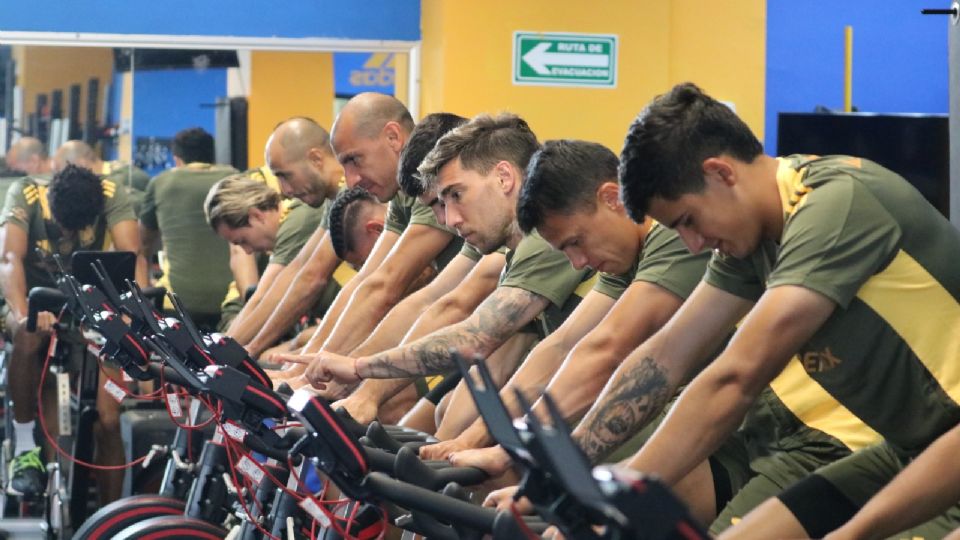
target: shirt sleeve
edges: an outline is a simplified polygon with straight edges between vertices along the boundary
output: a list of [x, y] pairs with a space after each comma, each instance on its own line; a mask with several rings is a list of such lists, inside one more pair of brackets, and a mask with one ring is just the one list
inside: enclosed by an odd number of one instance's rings
[[455, 231], [450, 228], [440, 224], [437, 220], [434, 212], [430, 207], [423, 204], [419, 199], [415, 199], [411, 211], [410, 224], [414, 224], [425, 225], [455, 234]]
[[125, 187], [114, 182], [106, 179], [101, 181], [103, 188], [105, 199], [104, 213], [108, 227], [113, 227], [119, 222], [128, 220], [135, 221], [137, 218], [130, 198]]
[[825, 184], [812, 191], [785, 224], [785, 230], [776, 262], [767, 280], [767, 287], [797, 285], [816, 291], [830, 298], [845, 309], [863, 284], [892, 260], [899, 248], [902, 232], [895, 220], [866, 187], [851, 178], [847, 180], [839, 179]]
[[625, 275], [604, 273], [600, 273], [593, 289], [595, 291], [616, 300], [620, 298], [629, 285], [629, 276]]
[[411, 216], [412, 202], [409, 198], [399, 192], [389, 203], [385, 223], [386, 229], [399, 235], [403, 233], [410, 221]]
[[555, 250], [544, 240], [534, 233], [523, 238], [514, 253], [510, 265], [500, 282], [500, 286], [520, 288], [546, 298], [560, 309], [568, 298], [586, 277], [590, 274], [589, 270], [577, 270], [572, 267], [564, 254]]
[[684, 300], [688, 297], [703, 277], [710, 255], [709, 251], [696, 254], [690, 253], [676, 232], [660, 225], [655, 225], [647, 236], [639, 263], [633, 281], [649, 282], [667, 290]]
[[292, 208], [287, 216], [280, 225], [277, 235], [277, 239], [269, 260], [270, 264], [288, 265], [296, 258], [303, 246], [320, 225], [322, 218], [326, 213], [324, 208], [312, 208], [304, 204], [299, 204]]
[[464, 242], [461, 247], [459, 254], [464, 256], [475, 262], [479, 262], [483, 255], [475, 248], [468, 243]]
[[159, 228], [156, 213], [157, 209], [156, 204], [156, 184], [159, 177], [155, 177], [147, 184], [147, 188], [142, 202], [139, 219], [147, 228], [155, 230]]
[[6, 195], [4, 207], [0, 219], [0, 223], [11, 223], [16, 225], [25, 231], [29, 231], [30, 227], [29, 225], [30, 217], [34, 204], [28, 202], [25, 192], [32, 187], [35, 192], [37, 188], [25, 180], [19, 180], [10, 186]]

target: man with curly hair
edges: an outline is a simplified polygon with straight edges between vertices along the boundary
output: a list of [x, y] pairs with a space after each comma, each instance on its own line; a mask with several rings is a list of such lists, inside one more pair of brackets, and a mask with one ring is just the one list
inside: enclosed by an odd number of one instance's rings
[[[73, 252], [80, 250], [105, 250], [110, 248], [137, 253], [140, 248], [140, 239], [133, 210], [125, 191], [112, 181], [102, 180], [88, 169], [68, 164], [46, 185], [30, 176], [19, 180], [9, 188], [2, 216], [4, 234], [0, 278], [7, 306], [6, 329], [14, 344], [10, 367], [8, 387], [13, 400], [15, 449], [11, 469], [10, 491], [25, 495], [40, 495], [45, 487], [45, 468], [33, 434], [38, 401], [37, 389], [40, 375], [40, 356], [55, 321], [54, 313], [44, 312], [39, 314], [36, 333], [27, 331], [25, 325], [28, 310], [27, 293], [32, 287], [54, 287], [52, 255], [57, 254], [67, 261]], [[117, 464], [123, 462], [123, 449], [119, 434], [119, 405], [106, 395], [101, 388], [97, 401], [99, 417], [96, 429], [98, 455], [102, 464]], [[101, 498], [117, 498], [123, 471], [109, 471], [100, 475]], [[137, 281], [146, 286], [146, 263], [140, 258], [137, 265]]]

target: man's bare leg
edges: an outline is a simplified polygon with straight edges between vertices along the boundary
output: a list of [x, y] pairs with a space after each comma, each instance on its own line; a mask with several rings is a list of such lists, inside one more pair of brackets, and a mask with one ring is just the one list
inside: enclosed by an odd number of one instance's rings
[[[99, 465], [106, 465], [111, 466], [122, 465], [125, 461], [124, 447], [120, 432], [120, 404], [104, 390], [103, 383], [98, 389], [96, 403], [98, 418], [94, 425], [95, 445], [95, 457], [94, 462]], [[98, 487], [98, 498], [101, 506], [120, 498], [125, 470], [98, 470], [95, 477]], [[104, 365], [104, 372], [115, 380], [120, 380], [120, 372], [115, 368]]]

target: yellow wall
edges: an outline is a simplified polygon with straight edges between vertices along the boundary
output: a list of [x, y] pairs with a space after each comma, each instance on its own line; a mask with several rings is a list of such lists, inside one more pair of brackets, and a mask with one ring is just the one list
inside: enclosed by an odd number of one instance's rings
[[99, 78], [98, 119], [102, 122], [104, 116], [103, 105], [103, 97], [105, 90], [112, 80], [114, 58], [112, 48], [82, 47], [15, 46], [13, 57], [18, 63], [19, 83], [23, 88], [24, 121], [28, 113], [35, 112], [37, 94], [42, 93], [50, 94], [55, 89], [63, 90], [63, 110], [65, 115], [69, 105], [69, 87], [74, 84], [80, 84], [81, 92], [79, 120], [84, 121], [86, 116], [87, 84], [90, 78]]
[[[422, 0], [423, 57], [421, 115], [442, 110], [469, 116], [482, 112], [512, 111], [526, 118], [541, 140], [556, 138], [577, 138], [598, 141], [619, 152], [627, 126], [648, 100], [668, 89], [673, 83], [693, 79], [719, 99], [732, 101], [751, 127], [762, 137], [765, 30], [765, 3], [760, 0], [729, 0], [722, 2], [695, 2], [691, 0], [603, 0], [602, 6], [571, 0], [489, 0], [485, 2], [452, 2], [441, 0]], [[619, 36], [617, 87], [612, 89], [512, 85], [512, 37], [515, 30], [615, 34]]]
[[251, 61], [249, 101], [248, 148], [248, 160], [251, 168], [263, 165], [263, 154], [266, 141], [276, 124], [292, 116], [309, 116], [328, 130], [333, 120], [334, 79], [332, 53], [253, 51]]
[[739, 116], [750, 126], [762, 142], [764, 134], [766, 19], [766, 2], [759, 0], [726, 0], [722, 2], [707, 2], [691, 0], [671, 0], [670, 70], [669, 77], [671, 84], [690, 80], [695, 82], [716, 99], [733, 103]]

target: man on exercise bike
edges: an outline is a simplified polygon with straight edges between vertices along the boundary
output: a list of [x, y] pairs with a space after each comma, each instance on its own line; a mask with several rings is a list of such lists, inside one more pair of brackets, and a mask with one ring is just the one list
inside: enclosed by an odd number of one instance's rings
[[[9, 373], [9, 390], [13, 399], [15, 456], [10, 465], [10, 484], [7, 491], [17, 495], [32, 496], [42, 494], [45, 488], [45, 466], [34, 434], [42, 356], [56, 317], [52, 312], [39, 313], [36, 333], [27, 331], [25, 325], [28, 312], [27, 294], [32, 287], [55, 286], [51, 257], [56, 253], [68, 263], [71, 253], [80, 250], [106, 250], [112, 244], [117, 250], [139, 252], [140, 242], [136, 219], [125, 191], [110, 181], [101, 179], [88, 169], [68, 164], [47, 184], [32, 177], [20, 179], [9, 189], [2, 216], [4, 238], [0, 263], [0, 280], [8, 311], [5, 318], [6, 333], [14, 341]], [[119, 404], [101, 388], [97, 398], [99, 418], [95, 428], [99, 461], [104, 464], [118, 464], [123, 462], [123, 449], [119, 433]], [[117, 498], [121, 486], [123, 471], [105, 471], [100, 477], [100, 498]], [[137, 260], [137, 282], [146, 285], [146, 261]]]

